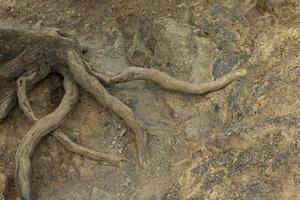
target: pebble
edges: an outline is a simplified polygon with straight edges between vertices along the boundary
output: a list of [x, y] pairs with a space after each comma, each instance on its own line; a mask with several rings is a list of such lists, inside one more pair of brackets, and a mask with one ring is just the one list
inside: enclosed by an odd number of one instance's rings
[[121, 148], [117, 150], [119, 154], [122, 154], [123, 153], [123, 149]]
[[129, 178], [125, 178], [125, 181], [129, 183], [131, 183], [131, 178], [127, 177]]
[[122, 137], [126, 134], [127, 130], [128, 129], [123, 129], [120, 134], [120, 137]]

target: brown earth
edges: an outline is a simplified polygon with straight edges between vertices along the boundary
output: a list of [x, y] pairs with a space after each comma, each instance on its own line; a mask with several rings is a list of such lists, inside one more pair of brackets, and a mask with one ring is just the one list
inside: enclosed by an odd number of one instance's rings
[[[37, 148], [33, 157], [33, 190], [41, 200], [79, 199], [86, 200], [112, 199], [121, 200], [172, 200], [263, 199], [300, 200], [300, 108], [300, 79], [300, 4], [299, 0], [188, 0], [133, 0], [129, 1], [71, 0], [0, 0], [0, 22], [20, 26], [55, 26], [76, 35], [82, 43], [90, 47], [88, 55], [100, 71], [116, 72], [129, 65], [147, 66], [159, 69], [177, 78], [192, 82], [206, 82], [219, 77], [236, 68], [246, 68], [248, 73], [247, 77], [230, 85], [223, 90], [202, 96], [181, 94], [163, 90], [157, 85], [142, 80], [110, 87], [109, 91], [131, 107], [147, 129], [150, 136], [151, 163], [149, 168], [141, 169], [136, 165], [133, 135], [124, 122], [111, 112], [100, 105], [89, 95], [82, 91], [80, 103], [64, 122], [63, 128], [65, 132], [79, 143], [94, 149], [107, 149], [125, 156], [132, 161], [118, 168], [107, 166], [71, 153], [50, 137], [46, 137]], [[14, 163], [14, 155], [23, 136], [32, 125], [17, 107], [0, 126], [0, 173], [8, 177], [8, 184], [4, 193], [5, 199], [12, 200], [17, 198], [13, 181]], [[63, 94], [61, 80], [53, 74], [33, 90], [30, 95], [34, 111], [40, 116], [44, 116], [57, 106]]]

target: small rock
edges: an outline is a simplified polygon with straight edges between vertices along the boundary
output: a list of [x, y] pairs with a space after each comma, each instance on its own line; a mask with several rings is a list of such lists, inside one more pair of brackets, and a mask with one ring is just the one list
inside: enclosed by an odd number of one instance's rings
[[86, 30], [90, 28], [91, 25], [87, 23], [87, 24], [84, 25], [84, 29]]
[[118, 153], [121, 154], [123, 153], [123, 148], [119, 148], [121, 149], [118, 149]]
[[35, 29], [40, 29], [42, 27], [43, 21], [44, 20], [40, 20], [32, 27]]
[[73, 163], [78, 167], [82, 165], [83, 164], [83, 160], [82, 160], [81, 156], [77, 155], [73, 155], [75, 156], [72, 158]]
[[123, 181], [122, 186], [128, 187], [131, 183], [132, 182], [131, 178], [125, 178], [124, 183]]
[[127, 130], [128, 129], [123, 129], [120, 134], [120, 137], [122, 137], [126, 134]]
[[80, 134], [81, 133], [77, 130], [74, 130], [75, 140], [76, 143], [79, 144], [81, 143]]
[[130, 183], [131, 183], [131, 178], [125, 178], [125, 182]]
[[91, 197], [90, 200], [112, 200], [112, 198], [111, 194], [110, 194], [107, 192], [100, 190], [96, 187], [94, 187], [92, 191]]

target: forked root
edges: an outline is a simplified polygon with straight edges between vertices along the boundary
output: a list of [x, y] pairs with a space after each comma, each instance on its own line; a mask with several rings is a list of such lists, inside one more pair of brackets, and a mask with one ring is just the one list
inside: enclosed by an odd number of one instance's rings
[[166, 89], [170, 90], [184, 93], [197, 94], [203, 94], [219, 90], [225, 87], [234, 81], [238, 80], [246, 75], [246, 69], [238, 70], [234, 71], [227, 74], [221, 78], [211, 82], [198, 84], [194, 83], [185, 82], [174, 78], [165, 73], [155, 69], [149, 68], [130, 67], [117, 74], [113, 76], [109, 76], [98, 72], [95, 72], [90, 65], [86, 62], [87, 69], [89, 73], [105, 84], [122, 83], [131, 81], [136, 80], [144, 80], [151, 81], [161, 86]]
[[[94, 160], [101, 161], [105, 161], [111, 164], [116, 166], [122, 161], [128, 161], [125, 157], [116, 155], [106, 152], [95, 151], [84, 147], [73, 142], [68, 136], [61, 132], [57, 130], [55, 130], [50, 134], [66, 148], [70, 151], [74, 153], [76, 153]], [[17, 81], [17, 92], [19, 104], [20, 108], [28, 119], [35, 123], [39, 120], [35, 115], [32, 109], [27, 93], [27, 83], [31, 83], [33, 79], [37, 76], [36, 72], [32, 73], [32, 74], [20, 77]]]
[[118, 99], [107, 92], [106, 90], [99, 81], [88, 73], [84, 65], [82, 58], [76, 53], [72, 51], [68, 51], [68, 61], [69, 69], [73, 76], [76, 82], [84, 89], [94, 96], [99, 103], [106, 107], [110, 109], [116, 114], [123, 119], [132, 130], [135, 133], [137, 151], [137, 155], [139, 163], [143, 166], [147, 166], [147, 163], [149, 155], [147, 143], [147, 135], [142, 126], [135, 117], [134, 114], [130, 108], [124, 104]]
[[65, 117], [77, 102], [78, 100], [78, 89], [76, 85], [72, 79], [68, 75], [64, 75], [64, 84], [65, 94], [59, 106], [52, 113], [48, 115], [36, 122], [33, 126], [27, 133], [23, 139], [17, 151], [16, 156], [16, 166], [15, 177], [17, 186], [19, 191], [21, 195], [24, 200], [32, 200], [32, 197], [30, 184], [31, 164], [30, 159], [34, 150], [36, 146], [42, 138], [50, 132], [57, 128], [61, 123]]

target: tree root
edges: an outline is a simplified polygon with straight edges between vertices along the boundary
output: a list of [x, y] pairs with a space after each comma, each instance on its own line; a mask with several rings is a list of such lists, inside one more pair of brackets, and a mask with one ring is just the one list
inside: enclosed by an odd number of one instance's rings
[[22, 197], [26, 200], [30, 200], [32, 199], [30, 183], [30, 175], [31, 167], [30, 158], [36, 146], [43, 137], [55, 129], [60, 125], [62, 121], [72, 108], [76, 104], [78, 100], [78, 89], [76, 85], [72, 79], [68, 75], [64, 75], [64, 82], [65, 94], [60, 104], [57, 109], [50, 114], [35, 123], [32, 128], [28, 131], [26, 135], [23, 139], [17, 151], [16, 156], [16, 172], [15, 176], [18, 189]]
[[17, 94], [20, 108], [28, 119], [29, 119], [33, 122], [37, 122], [38, 120], [38, 119], [35, 115], [30, 105], [29, 99], [28, 98], [26, 94], [27, 88], [27, 82], [32, 81], [37, 75], [37, 73], [35, 72], [29, 75], [25, 75], [17, 79]]
[[[30, 159], [36, 146], [42, 138], [51, 132], [52, 136], [69, 150], [95, 160], [102, 160], [115, 165], [122, 161], [127, 161], [124, 157], [111, 154], [107, 152], [100, 152], [88, 149], [75, 143], [60, 131], [54, 131], [61, 124], [63, 120], [79, 99], [77, 84], [82, 88], [94, 96], [99, 103], [108, 108], [124, 120], [131, 129], [135, 135], [138, 162], [143, 166], [147, 166], [149, 155], [147, 143], [147, 135], [143, 127], [136, 118], [132, 110], [118, 99], [107, 92], [103, 85], [121, 83], [136, 80], [146, 80], [151, 81], [161, 86], [166, 89], [185, 93], [198, 94], [203, 94], [221, 89], [236, 80], [240, 79], [246, 75], [246, 70], [237, 70], [229, 73], [223, 77], [212, 82], [202, 84], [190, 83], [178, 80], [166, 74], [155, 69], [130, 67], [113, 76], [100, 73], [95, 71], [83, 54], [84, 49], [74, 37], [63, 33], [57, 29], [47, 29], [38, 31], [7, 29], [0, 27], [0, 50], [3, 59], [13, 58], [0, 67], [0, 121], [6, 117], [8, 113], [15, 105], [18, 97], [20, 108], [29, 119], [35, 123], [25, 136], [22, 141], [16, 153], [16, 169], [15, 173], [16, 183], [22, 199], [27, 200], [32, 200], [30, 181], [31, 164]], [[61, 73], [64, 78], [64, 84], [65, 94], [59, 106], [50, 114], [40, 119], [36, 117], [32, 109], [26, 93], [49, 74], [51, 71]], [[13, 84], [17, 78], [17, 89]]]
[[195, 83], [190, 83], [175, 79], [167, 74], [158, 70], [154, 69], [147, 68], [131, 67], [127, 68], [118, 74], [113, 76], [105, 75], [94, 71], [88, 63], [87, 65], [87, 69], [92, 75], [105, 84], [122, 83], [135, 80], [144, 80], [151, 81], [161, 86], [166, 89], [170, 90], [184, 93], [199, 94], [203, 94], [219, 90], [225, 87], [234, 81], [238, 80], [246, 75], [246, 69], [241, 70], [237, 70], [229, 73], [224, 76], [223, 77], [212, 82], [199, 84]]
[[109, 163], [115, 166], [119, 166], [119, 163], [123, 161], [128, 161], [125, 157], [112, 154], [112, 153], [101, 151], [96, 151], [89, 149], [77, 144], [71, 140], [68, 136], [61, 132], [57, 130], [52, 133], [52, 136], [59, 142], [67, 149], [72, 152], [84, 156], [93, 160], [100, 161], [104, 161]]
[[[96, 151], [89, 149], [79, 145], [74, 142], [66, 135], [60, 131], [56, 130], [54, 130], [51, 134], [53, 137], [67, 149], [72, 152], [89, 158], [94, 160], [101, 161], [105, 161], [115, 166], [119, 166], [117, 165], [122, 161], [128, 161], [125, 157], [112, 154], [112, 153]], [[32, 74], [21, 77], [17, 80], [17, 91], [19, 103], [20, 108], [28, 119], [35, 123], [39, 121], [39, 120], [35, 115], [33, 111], [29, 100], [26, 91], [27, 93], [27, 83], [32, 83], [35, 78], [39, 77], [36, 72], [33, 72]]]
[[99, 103], [106, 107], [110, 109], [124, 120], [127, 124], [132, 130], [135, 134], [138, 160], [141, 166], [147, 166], [147, 162], [149, 156], [147, 144], [147, 135], [143, 128], [136, 118], [135, 118], [134, 114], [130, 108], [124, 104], [118, 99], [107, 92], [100, 82], [94, 77], [89, 74], [86, 70], [84, 64], [82, 60], [77, 53], [72, 51], [68, 51], [68, 61], [69, 69], [73, 76], [76, 82], [84, 89], [94, 96]]

